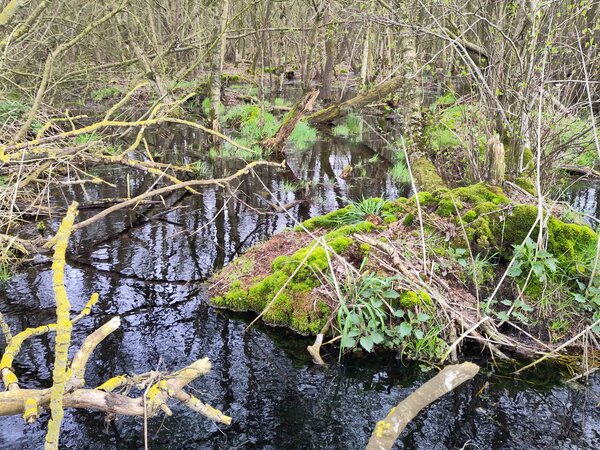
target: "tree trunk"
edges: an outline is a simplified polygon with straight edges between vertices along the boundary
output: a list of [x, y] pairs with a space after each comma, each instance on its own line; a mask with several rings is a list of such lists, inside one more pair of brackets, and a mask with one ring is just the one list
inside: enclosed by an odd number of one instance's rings
[[333, 70], [335, 62], [334, 50], [335, 50], [334, 26], [330, 25], [327, 30], [325, 44], [325, 63], [323, 71], [322, 80], [321, 98], [324, 100], [329, 100], [331, 95], [331, 86], [333, 75]]
[[220, 132], [221, 88], [221, 77], [224, 61], [226, 46], [226, 35], [225, 31], [227, 26], [229, 6], [229, 0], [223, 0], [222, 8], [219, 23], [216, 32], [216, 36], [220, 36], [218, 43], [213, 51], [213, 56], [211, 66], [210, 91], [210, 111], [209, 118], [211, 123], [210, 125], [213, 131]]

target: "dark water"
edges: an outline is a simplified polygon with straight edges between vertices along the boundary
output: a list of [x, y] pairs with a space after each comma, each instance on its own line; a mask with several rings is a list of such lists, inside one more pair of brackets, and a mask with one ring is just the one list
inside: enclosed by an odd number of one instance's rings
[[564, 190], [563, 197], [572, 206], [574, 210], [583, 215], [582, 219], [587, 223], [595, 228], [598, 227], [600, 216], [600, 182], [596, 181], [578, 181], [568, 185]]
[[[91, 315], [74, 327], [74, 348], [93, 330], [116, 314], [122, 318], [122, 327], [97, 348], [86, 372], [87, 386], [94, 386], [115, 375], [141, 373], [155, 369], [172, 371], [207, 355], [213, 363], [212, 373], [190, 385], [193, 394], [235, 418], [232, 426], [221, 429], [198, 415], [174, 404], [174, 417], [149, 420], [150, 448], [189, 449], [363, 449], [377, 420], [383, 418], [391, 407], [431, 376], [416, 365], [406, 365], [395, 359], [348, 360], [336, 365], [337, 354], [324, 355], [333, 365], [326, 371], [312, 365], [305, 351], [307, 341], [282, 330], [255, 328], [245, 332], [248, 317], [224, 313], [207, 306], [205, 279], [250, 246], [301, 220], [342, 206], [345, 200], [373, 196], [392, 198], [409, 193], [406, 186], [397, 186], [387, 175], [388, 163], [374, 155], [382, 143], [366, 132], [360, 144], [327, 137], [305, 151], [289, 149], [287, 157], [291, 172], [257, 169], [257, 177], [246, 176], [237, 191], [238, 201], [220, 188], [208, 187], [195, 196], [179, 192], [163, 200], [170, 208], [167, 214], [163, 205], [143, 205], [136, 214], [118, 213], [74, 236], [66, 282], [74, 312], [81, 309], [93, 291], [99, 292], [101, 300]], [[527, 374], [528, 382], [495, 374], [483, 360], [483, 374], [438, 401], [411, 423], [396, 447], [408, 449], [495, 449], [600, 448], [600, 378], [594, 376], [587, 387], [565, 384], [555, 368]], [[50, 264], [42, 262], [16, 275], [0, 289], [0, 307], [15, 331], [54, 321]], [[141, 419], [121, 418], [106, 423], [103, 414], [85, 411], [66, 411], [61, 440], [64, 449], [143, 448], [143, 427]], [[28, 340], [14, 365], [23, 387], [47, 387], [51, 385], [52, 337]], [[151, 135], [163, 161], [182, 163], [199, 159], [202, 140], [195, 132], [179, 128], [162, 128]], [[42, 448], [47, 421], [47, 414], [38, 423], [26, 427], [20, 417], [0, 417], [0, 449]], [[155, 182], [153, 177], [120, 168], [105, 168], [94, 173], [117, 185], [122, 196], [143, 192]], [[281, 214], [260, 215], [253, 209], [268, 209], [269, 188], [283, 204], [305, 197], [304, 192], [291, 192], [288, 185], [296, 179], [312, 180], [307, 202], [293, 207], [291, 217]], [[63, 207], [74, 197], [83, 204], [114, 195], [113, 187], [98, 185], [62, 188]], [[238, 159], [208, 161], [210, 176], [230, 173], [245, 164]], [[344, 166], [364, 167], [347, 180], [339, 178]], [[56, 220], [46, 221], [51, 233], [57, 228]], [[82, 219], [98, 211], [82, 210]]]

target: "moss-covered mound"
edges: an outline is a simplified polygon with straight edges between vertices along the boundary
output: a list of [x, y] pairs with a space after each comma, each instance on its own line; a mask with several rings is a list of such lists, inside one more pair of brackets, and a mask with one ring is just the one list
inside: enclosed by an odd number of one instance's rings
[[[465, 324], [474, 323], [485, 313], [501, 324], [510, 321], [518, 323], [544, 342], [560, 342], [591, 322], [592, 315], [599, 312], [600, 296], [590, 289], [596, 282], [590, 283], [597, 239], [596, 233], [586, 225], [571, 223], [546, 213], [542, 216], [544, 245], [533, 244], [540, 236], [538, 210], [533, 204], [512, 202], [500, 189], [478, 184], [472, 186], [419, 193], [425, 239], [421, 239], [421, 226], [415, 198], [387, 201], [370, 199], [306, 221], [295, 230], [284, 232], [257, 246], [215, 275], [211, 291], [214, 306], [238, 310], [264, 312], [263, 320], [270, 324], [288, 327], [302, 334], [318, 334], [331, 318], [333, 334], [341, 334], [342, 349], [360, 345], [369, 351], [375, 345], [423, 351], [423, 346], [431, 344], [428, 355], [440, 356], [445, 344], [456, 338], [447, 317], [458, 314]], [[487, 298], [506, 270], [508, 276], [494, 298]], [[422, 242], [426, 244], [428, 275], [422, 272]], [[440, 304], [446, 309], [451, 304], [452, 314], [440, 311]], [[341, 265], [339, 255], [347, 262]]]

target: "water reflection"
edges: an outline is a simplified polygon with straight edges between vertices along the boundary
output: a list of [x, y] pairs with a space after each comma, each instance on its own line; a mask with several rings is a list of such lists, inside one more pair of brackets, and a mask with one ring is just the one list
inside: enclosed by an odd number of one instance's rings
[[596, 181], [580, 181], [570, 185], [564, 192], [564, 200], [568, 203], [577, 211], [586, 215], [584, 219], [587, 223], [595, 228], [598, 228], [598, 222], [594, 218], [600, 218], [600, 183]]
[[[119, 212], [76, 235], [66, 274], [69, 296], [74, 310], [80, 310], [93, 292], [99, 292], [101, 300], [92, 314], [75, 327], [73, 338], [75, 349], [90, 332], [115, 315], [122, 316], [122, 327], [98, 347], [85, 375], [88, 386], [95, 386], [113, 375], [140, 373], [156, 369], [170, 371], [207, 355], [213, 363], [213, 372], [192, 385], [198, 396], [234, 417], [234, 425], [222, 430], [191, 412], [174, 405], [174, 417], [150, 419], [150, 448], [199, 449], [363, 449], [377, 420], [383, 417], [394, 404], [432, 374], [422, 374], [418, 365], [407, 367], [395, 360], [353, 360], [325, 372], [313, 366], [306, 355], [304, 340], [280, 330], [255, 329], [245, 332], [245, 318], [216, 311], [205, 304], [206, 288], [201, 282], [249, 246], [298, 221], [342, 206], [345, 200], [377, 195], [392, 198], [407, 194], [406, 187], [396, 185], [388, 176], [385, 159], [375, 158], [378, 139], [365, 132], [362, 143], [349, 143], [336, 138], [318, 141], [309, 151], [288, 151], [289, 173], [262, 168], [242, 181], [234, 198], [220, 187], [208, 187], [195, 196], [181, 191], [161, 200], [171, 208], [165, 213], [164, 205], [144, 205], [134, 214]], [[592, 393], [600, 391], [597, 377], [585, 391], [555, 384], [543, 389], [484, 375], [442, 399], [411, 423], [406, 435], [396, 448], [421, 449], [474, 448], [600, 448], [600, 419]], [[50, 266], [45, 263], [16, 274], [0, 292], [0, 305], [14, 331], [50, 322], [54, 317]], [[66, 413], [61, 440], [65, 448], [90, 449], [104, 448], [125, 449], [143, 447], [141, 419], [121, 418], [105, 424], [103, 414], [81, 411]], [[51, 386], [52, 336], [27, 341], [14, 367], [24, 387]], [[173, 128], [152, 134], [159, 159], [180, 164], [198, 160], [201, 138], [190, 130]], [[0, 417], [0, 447], [8, 449], [37, 448], [42, 444], [47, 420], [46, 414], [39, 422], [27, 428], [20, 417]], [[120, 196], [143, 192], [155, 183], [153, 176], [121, 168], [104, 168], [94, 173], [117, 185]], [[59, 198], [80, 200], [83, 204], [115, 195], [113, 188], [103, 185], [65, 187]], [[284, 214], [258, 214], [273, 202], [265, 185], [281, 203], [309, 199], [291, 208], [291, 217]], [[243, 167], [243, 160], [218, 160], [209, 167], [214, 177]], [[311, 191], [291, 191], [285, 184], [298, 179], [310, 181]], [[346, 165], [362, 166], [364, 171], [344, 180], [340, 176]], [[82, 218], [91, 216], [96, 210], [82, 210]], [[335, 364], [337, 355], [325, 355]], [[55, 230], [56, 222], [47, 225]]]

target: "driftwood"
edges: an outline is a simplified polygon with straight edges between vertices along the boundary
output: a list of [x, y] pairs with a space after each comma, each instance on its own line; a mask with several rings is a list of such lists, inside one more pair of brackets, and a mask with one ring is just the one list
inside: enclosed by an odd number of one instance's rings
[[397, 438], [412, 419], [418, 415], [420, 411], [441, 397], [475, 376], [479, 370], [478, 366], [469, 362], [458, 365], [447, 366], [433, 378], [424, 384], [393, 408], [385, 419], [378, 422], [367, 446], [367, 450], [388, 450], [392, 448]]
[[276, 152], [280, 152], [283, 148], [288, 138], [300, 120], [304, 117], [307, 112], [311, 111], [316, 100], [319, 94], [319, 90], [315, 90], [308, 93], [302, 100], [295, 104], [291, 110], [286, 114], [279, 129], [274, 137], [266, 139], [262, 144], [263, 146]]

